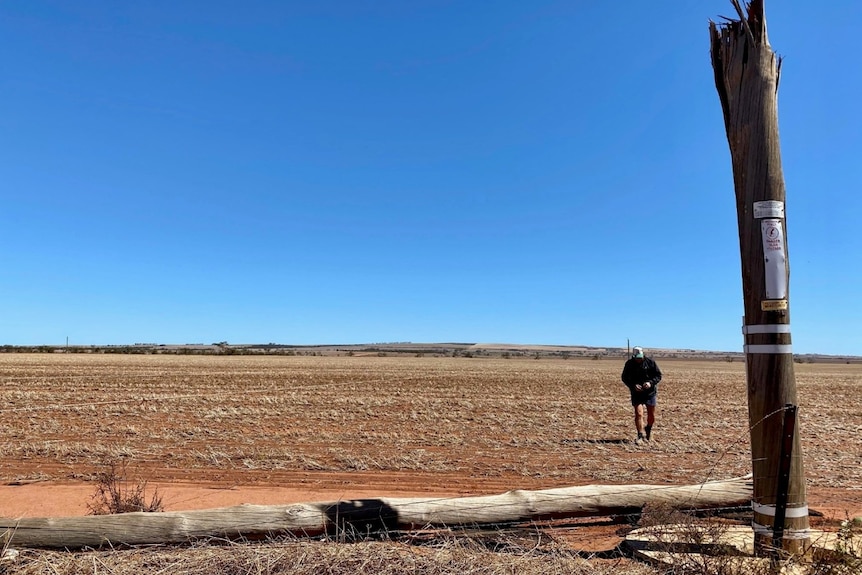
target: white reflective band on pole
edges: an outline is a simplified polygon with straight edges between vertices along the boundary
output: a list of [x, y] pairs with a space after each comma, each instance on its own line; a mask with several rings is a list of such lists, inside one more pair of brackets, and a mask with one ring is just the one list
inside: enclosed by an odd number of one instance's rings
[[[785, 529], [782, 534], [782, 539], [795, 540], [809, 539], [811, 533], [810, 529], [800, 529], [796, 530], [792, 529]], [[761, 535], [766, 535], [771, 537], [774, 535], [774, 531], [772, 527], [765, 526], [752, 522], [752, 527], [755, 533]]]
[[744, 353], [757, 354], [792, 354], [792, 346], [788, 344], [786, 345], [774, 344], [764, 344], [760, 345], [744, 345]]
[[[799, 518], [809, 516], [809, 510], [807, 505], [795, 507], [787, 507], [785, 513], [785, 518]], [[775, 517], [776, 513], [776, 505], [762, 505], [753, 501], [751, 502], [753, 511], [762, 515]]]
[[790, 324], [765, 324], [761, 325], [743, 325], [743, 334], [767, 334], [790, 333]]

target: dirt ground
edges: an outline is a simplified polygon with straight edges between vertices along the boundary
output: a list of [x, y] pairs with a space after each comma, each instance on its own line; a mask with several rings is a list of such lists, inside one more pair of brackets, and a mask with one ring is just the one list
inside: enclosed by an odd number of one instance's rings
[[[430, 358], [279, 358], [75, 357], [40, 354], [10, 354], [0, 358], [5, 423], [0, 433], [0, 516], [9, 518], [84, 515], [95, 492], [94, 476], [108, 460], [127, 460], [135, 478], [146, 479], [148, 492], [158, 489], [167, 512], [244, 504], [281, 504], [377, 497], [454, 497], [576, 485], [648, 483], [687, 484], [744, 475], [749, 469], [743, 366], [718, 362], [664, 362], [657, 439], [649, 446], [631, 443], [630, 416], [618, 379], [621, 365], [609, 361], [501, 360]], [[809, 481], [808, 504], [816, 513], [813, 525], [831, 525], [849, 516], [862, 516], [861, 394], [862, 372], [859, 366], [800, 366], [797, 376], [804, 407], [802, 425]], [[564, 537], [580, 549], [603, 551], [617, 546], [627, 526], [601, 517], [571, 522]], [[589, 390], [589, 399], [571, 390], [574, 384]]]

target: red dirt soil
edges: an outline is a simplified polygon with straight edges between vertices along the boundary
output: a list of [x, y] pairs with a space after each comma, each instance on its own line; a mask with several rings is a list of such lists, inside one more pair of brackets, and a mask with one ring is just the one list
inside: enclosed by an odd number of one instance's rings
[[[445, 497], [466, 495], [469, 491], [456, 489], [457, 480], [453, 481], [451, 490], [428, 490], [427, 477], [405, 474], [371, 477], [372, 474], [353, 473], [347, 474], [309, 472], [293, 474], [282, 474], [276, 479], [271, 478], [265, 484], [241, 485], [227, 474], [215, 482], [200, 483], [181, 481], [147, 482], [147, 493], [152, 494], [156, 488], [162, 499], [165, 511], [180, 511], [224, 507], [245, 504], [280, 505], [303, 502], [328, 501], [374, 497]], [[85, 481], [53, 480], [4, 485], [0, 486], [0, 517], [37, 517], [85, 515], [89, 513], [88, 505], [96, 492], [96, 483]], [[248, 472], [242, 474], [242, 480], [249, 481]]]

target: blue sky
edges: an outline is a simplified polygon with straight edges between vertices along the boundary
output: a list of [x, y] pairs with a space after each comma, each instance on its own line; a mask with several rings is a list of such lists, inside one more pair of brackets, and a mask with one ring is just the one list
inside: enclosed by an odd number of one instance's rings
[[[742, 289], [730, 158], [709, 58], [708, 19], [734, 13], [729, 1], [621, 1], [613, 4], [581, 1], [380, 0], [150, 2], [2, 0], [0, 4], [0, 270], [0, 344], [235, 343], [497, 342], [570, 345], [672, 347], [741, 351]], [[852, 0], [822, 2], [766, 2], [771, 45], [784, 59], [779, 96], [779, 116], [787, 201], [791, 321], [795, 353], [860, 354], [862, 317], [859, 231], [862, 132], [857, 31], [862, 23], [862, 3]]]

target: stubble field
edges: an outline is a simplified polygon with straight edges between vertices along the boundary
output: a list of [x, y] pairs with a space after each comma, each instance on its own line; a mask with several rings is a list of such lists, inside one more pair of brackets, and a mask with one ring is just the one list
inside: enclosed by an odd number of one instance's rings
[[[121, 460], [169, 496], [171, 484], [192, 483], [213, 487], [260, 486], [303, 489], [318, 501], [376, 494], [474, 495], [595, 483], [649, 483], [688, 484], [743, 475], [751, 470], [744, 365], [739, 363], [657, 359], [665, 375], [660, 387], [655, 440], [643, 447], [635, 444], [627, 391], [618, 379], [624, 359], [505, 359], [421, 357], [327, 357], [5, 354], [0, 355], [3, 424], [0, 428], [0, 482], [7, 484], [88, 482], [109, 462]], [[800, 406], [799, 417], [811, 507], [832, 514], [862, 510], [862, 365], [802, 364], [795, 366]]]

